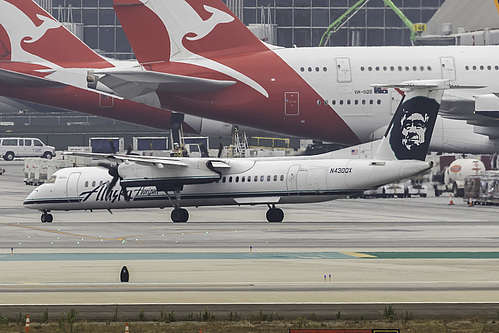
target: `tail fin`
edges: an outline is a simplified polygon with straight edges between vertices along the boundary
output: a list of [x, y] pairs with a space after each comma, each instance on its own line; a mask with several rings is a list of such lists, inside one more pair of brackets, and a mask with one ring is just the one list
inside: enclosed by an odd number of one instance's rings
[[114, 0], [114, 8], [126, 34], [140, 63], [150, 63], [167, 61], [184, 60], [195, 55], [207, 58], [250, 52], [269, 50], [225, 5], [221, 0]]
[[376, 85], [378, 86], [398, 88], [405, 91], [405, 95], [399, 105], [383, 138], [375, 155], [375, 159], [392, 160], [419, 160], [424, 161], [428, 150], [440, 105], [442, 100], [444, 89], [450, 88], [449, 80], [427, 80], [421, 81], [417, 80], [403, 83], [399, 85]]
[[34, 62], [49, 62], [62, 67], [84, 67], [103, 68], [112, 66], [109, 62], [93, 51], [55, 19], [32, 0], [0, 0], [0, 60], [7, 61]]

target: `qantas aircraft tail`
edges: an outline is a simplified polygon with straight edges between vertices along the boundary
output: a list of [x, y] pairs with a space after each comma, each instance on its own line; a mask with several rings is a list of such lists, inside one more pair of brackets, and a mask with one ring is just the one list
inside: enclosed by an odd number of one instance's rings
[[399, 105], [383, 138], [375, 155], [375, 159], [392, 160], [419, 160], [424, 161], [428, 150], [440, 105], [442, 100], [444, 89], [450, 88], [449, 80], [417, 80], [403, 83], [399, 85], [377, 85], [377, 86], [397, 88], [405, 91], [405, 95]]
[[225, 5], [221, 0], [114, 0], [114, 8], [139, 62], [144, 64], [170, 61], [178, 61], [202, 57], [207, 58], [268, 50], [267, 46], [260, 41]]
[[48, 13], [32, 0], [0, 0], [0, 61], [29, 62], [37, 63], [44, 62], [67, 68], [79, 68], [84, 67], [101, 68], [110, 67], [110, 63], [93, 51]]

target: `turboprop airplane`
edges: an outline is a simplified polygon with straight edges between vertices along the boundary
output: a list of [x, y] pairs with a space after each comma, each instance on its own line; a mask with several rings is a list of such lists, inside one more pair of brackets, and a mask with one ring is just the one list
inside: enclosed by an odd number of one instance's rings
[[[498, 46], [476, 47], [342, 47], [280, 48], [263, 43], [219, 0], [114, 0], [115, 10], [142, 68], [134, 71], [112, 70], [96, 70], [89, 75], [90, 84], [101, 83], [118, 95], [127, 98], [134, 98], [144, 93], [157, 92], [162, 107], [179, 112], [291, 135], [345, 144], [355, 144], [381, 138], [401, 98], [395, 89], [370, 87], [377, 82], [397, 83], [404, 80], [427, 79], [447, 79], [457, 85], [465, 84], [485, 87], [478, 90], [462, 90], [458, 92], [446, 92], [442, 106], [442, 113], [447, 117], [439, 121], [432, 150], [442, 151], [493, 152], [499, 149], [499, 121], [474, 114], [475, 96], [499, 92], [499, 62], [494, 55], [499, 52]], [[175, 92], [171, 80], [174, 76], [178, 80], [201, 80], [198, 84], [175, 84]], [[468, 125], [455, 119], [467, 120]]]
[[444, 88], [450, 88], [449, 80], [407, 82], [396, 87], [407, 90], [407, 96], [401, 102], [379, 147], [374, 159], [331, 159], [331, 153], [309, 157], [245, 159], [185, 158], [168, 158], [125, 155], [114, 155], [83, 153], [67, 153], [72, 155], [107, 159], [116, 165], [105, 164], [95, 167], [69, 168], [56, 171], [46, 183], [36, 188], [24, 201], [24, 206], [42, 211], [41, 222], [53, 222], [52, 210], [83, 210], [156, 207], [174, 207], [170, 218], [175, 222], [187, 222], [189, 215], [183, 206], [246, 205], [266, 204], [269, 208], [266, 215], [268, 222], [282, 222], [285, 213], [275, 205], [294, 203], [309, 203], [336, 199], [361, 192], [368, 189], [415, 175], [431, 168], [432, 162], [424, 162], [434, 127]]
[[[0, 0], [0, 95], [21, 100], [59, 108], [81, 112], [167, 130], [169, 129], [171, 112], [160, 107], [156, 94], [145, 94], [131, 100], [126, 100], [118, 96], [110, 94], [107, 88], [96, 83], [93, 90], [87, 87], [87, 72], [96, 69], [113, 69], [130, 70], [139, 65], [136, 61], [121, 61], [100, 56], [81, 41], [59, 22], [32, 0]], [[183, 126], [186, 132], [216, 135], [231, 135], [232, 125], [206, 120], [191, 116], [186, 116], [184, 121], [187, 126]]]

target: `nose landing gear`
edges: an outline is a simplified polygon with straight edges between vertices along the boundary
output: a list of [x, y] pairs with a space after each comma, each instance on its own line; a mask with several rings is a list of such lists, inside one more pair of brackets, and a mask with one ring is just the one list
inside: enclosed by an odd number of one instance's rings
[[48, 210], [44, 210], [41, 216], [41, 222], [44, 223], [51, 223], [53, 220], [53, 215], [49, 213], [51, 212]]

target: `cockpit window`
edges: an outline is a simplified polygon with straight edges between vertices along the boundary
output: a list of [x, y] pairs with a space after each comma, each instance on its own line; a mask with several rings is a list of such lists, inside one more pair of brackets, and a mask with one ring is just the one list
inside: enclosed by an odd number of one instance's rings
[[57, 176], [53, 175], [44, 183], [48, 184], [51, 183], [55, 183]]

